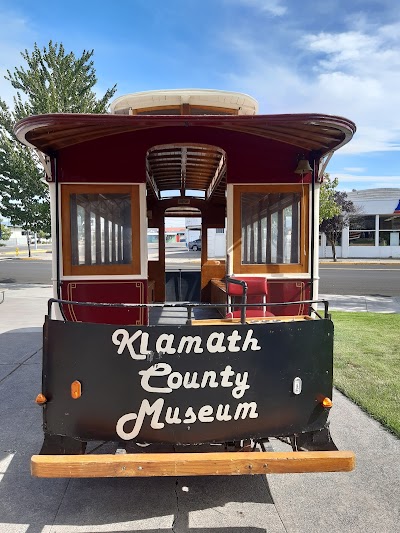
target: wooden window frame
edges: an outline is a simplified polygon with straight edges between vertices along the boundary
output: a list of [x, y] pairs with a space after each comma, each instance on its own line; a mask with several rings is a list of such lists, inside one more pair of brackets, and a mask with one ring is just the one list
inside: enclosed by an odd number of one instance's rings
[[[139, 185], [88, 185], [61, 184], [61, 208], [62, 230], [63, 273], [65, 276], [82, 275], [127, 275], [125, 274], [137, 275], [141, 275], [140, 220], [140, 204]], [[71, 226], [71, 217], [70, 200], [71, 194], [116, 194], [130, 194], [131, 201], [132, 255], [132, 262], [128, 264], [86, 265], [72, 265]]]
[[[300, 184], [290, 184], [286, 185], [262, 185], [258, 186], [240, 185], [234, 185], [233, 192], [233, 271], [236, 274], [255, 274], [278, 273], [307, 273], [309, 262], [309, 186]], [[278, 193], [289, 192], [300, 193], [300, 262], [295, 264], [287, 263], [243, 264], [241, 255], [242, 245], [241, 194], [246, 192], [251, 193]]]

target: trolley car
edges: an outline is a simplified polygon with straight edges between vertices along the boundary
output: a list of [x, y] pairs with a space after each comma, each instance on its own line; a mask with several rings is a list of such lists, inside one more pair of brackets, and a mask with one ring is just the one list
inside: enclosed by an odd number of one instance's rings
[[[23, 143], [38, 150], [45, 168], [51, 199], [54, 297], [50, 300], [44, 326], [42, 389], [36, 400], [43, 408], [44, 441], [40, 454], [32, 457], [32, 475], [43, 477], [146, 476], [248, 474], [284, 472], [348, 471], [354, 467], [354, 454], [337, 450], [327, 426], [332, 394], [333, 326], [326, 301], [318, 301], [318, 233], [319, 189], [327, 162], [335, 150], [347, 143], [355, 132], [355, 124], [344, 118], [319, 114], [257, 115], [257, 101], [246, 95], [222, 91], [174, 90], [132, 94], [116, 99], [108, 115], [51, 114], [26, 118], [16, 125], [16, 134]], [[201, 217], [201, 259], [198, 271], [165, 271], [165, 219], [170, 216]], [[108, 453], [84, 453], [91, 442], [106, 442]], [[272, 451], [270, 444], [272, 436], [289, 444], [288, 451]], [[156, 240], [157, 251], [149, 256], [148, 232]], [[223, 238], [223, 252], [217, 253], [216, 240]]]

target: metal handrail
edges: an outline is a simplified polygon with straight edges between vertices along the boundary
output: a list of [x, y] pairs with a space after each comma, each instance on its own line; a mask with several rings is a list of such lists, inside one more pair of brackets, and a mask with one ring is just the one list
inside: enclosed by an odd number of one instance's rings
[[237, 306], [240, 307], [240, 313], [241, 323], [245, 323], [245, 318], [247, 303], [247, 293], [248, 287], [247, 283], [243, 280], [238, 279], [230, 276], [226, 276], [225, 278], [227, 294], [228, 296], [229, 292], [229, 286], [228, 288], [229, 283], [235, 284], [241, 286], [243, 290], [242, 299], [242, 304]]
[[[54, 298], [48, 299], [48, 316], [51, 317], [52, 304], [73, 305], [91, 307], [120, 308], [144, 308], [148, 309], [157, 308], [187, 308], [188, 320], [192, 320], [192, 310], [198, 308], [227, 308], [227, 303], [199, 303], [187, 302], [165, 303], [148, 303], [144, 304], [124, 303], [109, 303], [87, 302], [72, 301]], [[286, 306], [299, 304], [310, 304], [310, 310], [315, 311], [311, 308], [311, 304], [315, 304], [322, 303], [324, 306], [324, 318], [329, 320], [330, 316], [328, 311], [329, 303], [326, 299], [322, 299], [318, 300], [305, 300], [288, 302], [270, 303], [262, 303], [262, 305], [266, 307], [277, 306]], [[235, 307], [243, 308], [250, 307], [260, 307], [261, 303], [247, 303], [245, 304], [235, 304]], [[245, 312], [243, 312], [241, 318], [241, 323], [245, 324]]]

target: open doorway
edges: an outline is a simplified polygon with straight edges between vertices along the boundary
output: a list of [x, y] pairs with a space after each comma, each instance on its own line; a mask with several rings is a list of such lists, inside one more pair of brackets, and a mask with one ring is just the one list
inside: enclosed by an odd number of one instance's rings
[[[215, 252], [215, 242], [211, 241], [209, 228], [213, 227], [224, 231], [226, 206], [226, 154], [224, 150], [216, 146], [201, 144], [179, 144], [153, 146], [147, 153], [146, 169], [147, 187], [148, 251], [148, 270], [149, 280], [155, 280], [155, 301], [204, 301], [204, 287], [210, 279], [210, 273], [205, 274], [210, 254]], [[225, 249], [218, 254], [221, 260], [225, 258]]]
[[202, 293], [209, 280], [213, 277], [223, 276], [225, 272], [226, 242], [226, 232], [224, 227], [205, 227], [201, 217], [202, 212], [198, 211], [197, 216], [183, 217], [169, 216], [172, 211], [167, 210], [165, 214], [164, 228], [164, 256], [160, 257], [160, 233], [158, 228], [148, 228], [148, 251], [149, 271], [160, 262], [164, 264], [165, 274], [165, 301], [202, 301]]
[[201, 280], [202, 226], [201, 211], [191, 213], [196, 216], [184, 217], [169, 216], [174, 214], [174, 209], [172, 208], [165, 212], [165, 275], [166, 301], [184, 301], [199, 302], [201, 297]]

